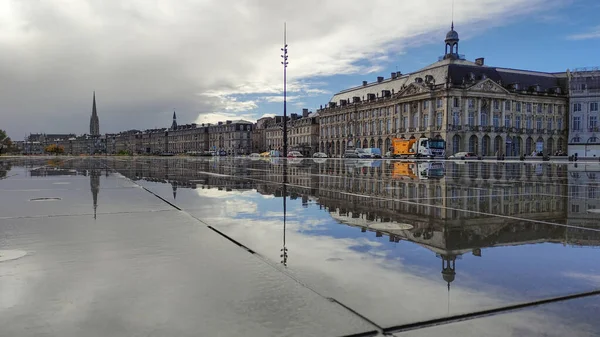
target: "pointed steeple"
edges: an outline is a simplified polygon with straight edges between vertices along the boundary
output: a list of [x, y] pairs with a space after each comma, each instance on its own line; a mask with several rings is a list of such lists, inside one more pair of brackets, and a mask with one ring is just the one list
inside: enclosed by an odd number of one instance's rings
[[173, 130], [177, 129], [177, 125], [176, 116], [175, 110], [174, 109], [173, 115], [173, 119], [171, 127], [172, 131]]
[[96, 103], [95, 96], [95, 90], [93, 93], [93, 100], [92, 115], [90, 121], [90, 135], [93, 136], [98, 136], [100, 135], [99, 128], [99, 119], [97, 113]]

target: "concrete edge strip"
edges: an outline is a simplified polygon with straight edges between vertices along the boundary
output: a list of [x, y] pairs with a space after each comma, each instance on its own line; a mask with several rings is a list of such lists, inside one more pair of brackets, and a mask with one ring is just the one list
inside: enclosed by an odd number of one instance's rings
[[480, 311], [473, 312], [446, 317], [411, 323], [395, 326], [383, 329], [384, 333], [395, 333], [431, 327], [470, 320], [525, 309], [551, 303], [555, 303], [579, 298], [597, 296], [595, 295], [600, 295], [600, 289], [592, 291], [572, 294], [528, 302], [511, 305]]
[[209, 225], [207, 225], [207, 227], [225, 238], [235, 244], [252, 254], [256, 254], [256, 252], [244, 245], [238, 241], [232, 238], [224, 233], [213, 227]]
[[140, 185], [143, 189], [161, 200], [174, 208], [180, 211], [182, 210], [181, 208], [172, 203], [160, 196], [153, 192], [147, 188], [143, 186]]
[[[344, 308], [372, 325], [378, 329], [377, 333], [383, 331], [384, 329], [379, 325], [365, 316], [348, 306], [334, 298], [330, 297], [326, 297], [328, 300]], [[359, 334], [360, 335], [350, 335], [353, 336], [363, 336]]]
[[381, 336], [380, 333], [380, 332], [374, 330], [372, 331], [368, 331], [354, 334], [341, 336], [344, 337], [372, 337]]

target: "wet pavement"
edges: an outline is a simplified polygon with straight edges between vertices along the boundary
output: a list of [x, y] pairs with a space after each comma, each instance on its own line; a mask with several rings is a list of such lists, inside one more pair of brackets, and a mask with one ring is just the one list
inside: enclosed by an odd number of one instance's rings
[[304, 159], [189, 158], [111, 157], [107, 158], [23, 159], [0, 159], [0, 323], [9, 335], [32, 336], [44, 333], [67, 335], [197, 335], [199, 331], [221, 336], [331, 336], [388, 334], [398, 336], [503, 336], [510, 335], [585, 336], [600, 335], [600, 220], [600, 163], [492, 161], [431, 161]]

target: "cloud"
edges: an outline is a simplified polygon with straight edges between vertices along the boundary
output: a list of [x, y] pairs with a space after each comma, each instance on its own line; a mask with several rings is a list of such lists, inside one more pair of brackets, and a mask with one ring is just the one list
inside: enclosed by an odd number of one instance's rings
[[572, 40], [579, 40], [596, 39], [600, 38], [600, 25], [592, 28], [588, 31], [584, 33], [575, 34], [567, 36], [567, 39]]
[[[296, 96], [326, 95], [330, 91], [325, 82], [330, 75], [378, 72], [407, 47], [431, 42], [423, 36], [440, 38], [448, 27], [450, 3], [446, 0], [433, 0], [426, 3], [383, 0], [346, 2], [342, 0], [321, 1], [231, 0], [226, 7], [219, 1], [207, 0], [153, 1], [133, 0], [111, 1], [75, 0], [36, 2], [32, 0], [12, 1], [0, 11], [0, 43], [4, 56], [0, 61], [0, 99], [3, 103], [1, 115], [11, 137], [17, 139], [30, 132], [86, 132], [89, 127], [92, 91], [96, 90], [101, 132], [168, 126], [173, 109], [177, 109], [178, 121], [183, 124], [196, 120], [212, 120], [216, 117], [256, 119], [260, 109], [259, 96], [279, 96], [282, 90], [281, 52], [283, 21], [287, 21], [289, 51], [288, 90]], [[455, 9], [456, 26], [465, 31], [474, 23], [492, 24], [509, 13], [513, 17], [547, 7], [545, 0], [532, 0], [525, 3], [519, 0], [463, 0]]]

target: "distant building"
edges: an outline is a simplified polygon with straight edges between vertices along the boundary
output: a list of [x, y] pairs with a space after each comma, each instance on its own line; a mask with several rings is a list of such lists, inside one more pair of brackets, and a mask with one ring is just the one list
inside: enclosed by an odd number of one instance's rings
[[303, 109], [302, 116], [298, 118], [296, 114], [292, 114], [292, 118], [288, 123], [288, 147], [289, 151], [296, 151], [300, 152], [305, 156], [312, 156], [314, 153], [319, 151], [319, 124], [318, 113], [309, 112], [308, 109]]
[[568, 72], [569, 87], [570, 120], [569, 137], [568, 154], [572, 155], [576, 154], [580, 157], [600, 157], [600, 133], [598, 119], [599, 121], [600, 89], [600, 69], [596, 68], [592, 69], [577, 69]]
[[267, 151], [266, 128], [274, 121], [274, 117], [264, 117], [257, 120], [255, 124], [251, 134], [252, 144], [252, 152], [256, 153], [260, 153], [266, 151]]
[[250, 154], [252, 150], [251, 138], [251, 134], [253, 127], [253, 123], [245, 120], [237, 120], [233, 121], [229, 120], [228, 121], [215, 124], [208, 126], [209, 144], [209, 150], [214, 151], [224, 151], [229, 155], [241, 155]]

